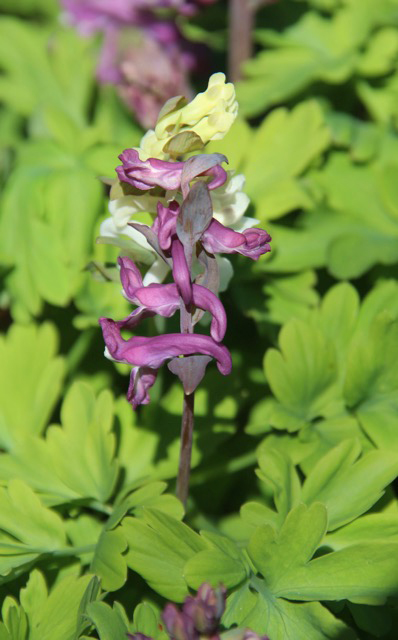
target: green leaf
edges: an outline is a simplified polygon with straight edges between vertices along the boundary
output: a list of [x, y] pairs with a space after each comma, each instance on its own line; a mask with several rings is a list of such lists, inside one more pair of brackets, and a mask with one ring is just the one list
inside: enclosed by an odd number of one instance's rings
[[329, 403], [336, 399], [337, 361], [334, 345], [327, 340], [318, 327], [310, 325], [306, 322], [295, 319], [285, 325], [282, 329], [279, 336], [280, 352], [273, 348], [267, 351], [264, 362], [266, 377], [274, 394], [281, 404], [278, 413], [274, 412], [271, 418], [273, 426], [293, 430], [297, 430], [307, 422], [323, 414]]
[[106, 502], [112, 493], [118, 473], [118, 467], [115, 457], [115, 436], [111, 431], [113, 415], [112, 396], [108, 391], [102, 391], [96, 399], [93, 389], [83, 382], [76, 382], [68, 391], [61, 409], [61, 419], [64, 426], [49, 426], [46, 440], [28, 435], [11, 453], [0, 457], [0, 477], [6, 482], [9, 477], [15, 475], [24, 479], [24, 481], [41, 494], [44, 501], [51, 505], [59, 504], [83, 498]]
[[258, 458], [260, 468], [256, 473], [272, 494], [273, 501], [279, 514], [278, 522], [282, 523], [290, 510], [297, 506], [300, 499], [300, 495], [301, 491], [299, 478], [291, 459], [284, 453], [272, 448], [263, 450], [260, 447]]
[[237, 585], [248, 576], [250, 570], [244, 556], [235, 543], [223, 536], [208, 532], [202, 532], [202, 537], [205, 541], [209, 542], [212, 548], [201, 551], [188, 560], [184, 568], [184, 576], [187, 581], [188, 585], [197, 590], [203, 582], [208, 582], [216, 588], [221, 582], [228, 588], [233, 587]]
[[386, 27], [373, 34], [363, 55], [358, 65], [358, 71], [361, 75], [368, 76], [379, 76], [388, 73], [395, 68], [396, 57], [398, 52], [397, 33], [396, 29], [392, 27]]
[[6, 336], [0, 336], [0, 359], [2, 363], [0, 378], [0, 442], [2, 449], [11, 450], [28, 435], [41, 433], [59, 397], [64, 370], [63, 359], [56, 357], [58, 340], [57, 333], [53, 325], [47, 323], [39, 327], [33, 325], [24, 327], [13, 324]]
[[0, 488], [0, 529], [5, 533], [1, 536], [0, 547], [0, 573], [5, 577], [12, 568], [20, 566], [29, 562], [41, 554], [50, 553], [65, 546], [66, 538], [63, 522], [58, 514], [43, 506], [39, 499], [27, 485], [18, 479], [14, 479], [9, 482], [8, 489]]
[[[110, 496], [114, 487], [118, 471], [117, 463], [114, 457], [115, 453], [115, 436], [111, 431], [113, 415], [112, 395], [107, 391], [102, 391], [96, 399], [91, 387], [79, 381], [72, 386], [66, 397], [61, 410], [61, 420], [63, 427], [51, 427], [47, 433], [48, 448], [58, 475], [62, 482], [78, 496], [94, 498], [104, 503]], [[69, 464], [70, 459], [74, 460], [73, 469]]]
[[99, 635], [100, 640], [121, 640], [125, 638], [128, 631], [128, 628], [124, 619], [116, 605], [112, 608], [104, 602], [91, 602], [87, 608], [87, 616], [94, 625]]
[[[80, 604], [91, 580], [91, 576], [87, 575], [79, 577], [72, 575], [67, 576], [58, 581], [48, 595], [44, 580], [41, 574], [35, 571], [31, 575], [26, 588], [21, 591], [21, 603], [24, 607], [28, 616], [30, 629], [29, 640], [54, 640], [55, 636], [59, 640], [70, 640], [75, 637], [76, 626], [78, 618]], [[38, 588], [38, 595], [34, 592]]]
[[[315, 289], [316, 277], [314, 271], [305, 271], [295, 275], [277, 278], [273, 278], [268, 284], [264, 286], [264, 291], [268, 298], [266, 302], [267, 310], [265, 318], [273, 323], [282, 324], [293, 317], [304, 318], [307, 316], [309, 309], [313, 308], [319, 303], [319, 296]], [[256, 320], [258, 319], [253, 312], [252, 316]]]
[[319, 603], [293, 603], [274, 597], [261, 579], [253, 579], [251, 591], [246, 584], [228, 598], [226, 611], [223, 617], [223, 623], [228, 626], [233, 624], [251, 629], [259, 634], [267, 633], [272, 640], [326, 640], [355, 640], [357, 636], [342, 622], [338, 620], [325, 608]]
[[359, 18], [365, 18], [364, 12], [359, 13], [351, 7], [341, 11], [335, 19], [331, 20], [311, 11], [305, 12], [301, 19], [281, 33], [265, 30], [258, 32], [258, 40], [275, 48], [262, 51], [244, 65], [245, 74], [248, 79], [238, 85], [238, 99], [244, 115], [256, 115], [271, 105], [279, 103], [295, 95], [315, 80], [323, 80], [334, 84], [344, 82], [354, 71], [358, 55], [357, 48], [368, 34], [369, 22]]
[[327, 525], [327, 510], [321, 503], [316, 503], [308, 508], [301, 504], [290, 511], [278, 535], [269, 525], [261, 526], [253, 533], [248, 546], [248, 552], [254, 564], [264, 577], [267, 584], [273, 593], [279, 593], [281, 582], [285, 584], [288, 576], [298, 567], [305, 564], [309, 561], [320, 544], [326, 531]]
[[313, 560], [304, 566], [296, 566], [288, 573], [281, 577], [274, 592], [278, 596], [295, 600], [338, 600], [347, 599], [353, 602], [367, 604], [383, 604], [389, 596], [396, 596], [398, 588], [398, 545], [393, 543], [363, 543], [350, 546], [338, 551], [327, 554]]
[[386, 451], [371, 451], [356, 461], [360, 451], [359, 442], [347, 440], [329, 451], [314, 467], [304, 483], [302, 490], [302, 500], [308, 504], [319, 500], [326, 505], [328, 513], [328, 530], [333, 530], [353, 520], [367, 511], [383, 495], [385, 487], [393, 481], [398, 474], [398, 461], [394, 455]]
[[186, 562], [197, 553], [209, 547], [201, 537], [184, 524], [172, 517], [154, 509], [143, 509], [145, 521], [135, 518], [126, 518], [123, 522], [122, 529], [127, 539], [129, 548], [126, 558], [128, 566], [142, 575], [151, 587], [165, 597], [178, 602], [182, 601], [187, 593], [187, 586], [183, 573]]
[[[250, 147], [250, 154], [244, 166], [244, 171], [247, 177], [247, 191], [257, 205], [257, 215], [262, 220], [278, 217], [286, 212], [301, 206], [309, 206], [312, 202], [295, 179], [328, 147], [330, 140], [330, 133], [325, 123], [321, 109], [316, 102], [307, 102], [299, 105], [289, 113], [286, 109], [282, 108], [273, 111], [263, 122], [257, 131]], [[285, 154], [288, 147], [289, 153]]]
[[127, 541], [123, 531], [119, 528], [109, 531], [103, 531], [100, 536], [97, 544], [91, 566], [91, 571], [97, 575], [101, 580], [102, 587], [108, 591], [114, 591], [120, 589], [126, 581], [127, 577], [127, 567], [126, 560], [123, 554], [127, 546]]
[[78, 612], [77, 617], [77, 622], [75, 635], [73, 640], [79, 640], [81, 635], [88, 626], [86, 616], [86, 611], [88, 606], [91, 602], [96, 601], [99, 595], [101, 590], [100, 586], [100, 582], [94, 575], [87, 586], [80, 603]]
[[136, 606], [134, 611], [133, 624], [133, 628], [135, 632], [141, 633], [151, 638], [157, 638], [159, 634], [159, 617], [153, 606], [149, 602], [144, 602]]
[[387, 542], [391, 542], [398, 543], [398, 515], [395, 512], [391, 513], [371, 513], [358, 518], [347, 525], [336, 530], [328, 534], [325, 539], [325, 544], [334, 550], [338, 550], [351, 545], [359, 543], [379, 542], [381, 544]]

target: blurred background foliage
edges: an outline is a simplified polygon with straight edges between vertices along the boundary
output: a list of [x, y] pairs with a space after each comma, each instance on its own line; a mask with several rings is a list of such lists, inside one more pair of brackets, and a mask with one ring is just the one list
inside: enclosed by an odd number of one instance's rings
[[[234, 276], [223, 298], [229, 321], [226, 343], [231, 349], [235, 368], [227, 380], [211, 369], [197, 394], [191, 497], [185, 522], [181, 505], [172, 495], [178, 460], [181, 391], [168, 372], [158, 378], [150, 405], [134, 414], [124, 398], [127, 371], [104, 360], [98, 316], [122, 317], [129, 311], [118, 284], [104, 276], [101, 264], [114, 265], [117, 249], [94, 242], [107, 211], [107, 188], [100, 178], [113, 178], [119, 152], [138, 143], [144, 131], [112, 86], [97, 84], [95, 71], [101, 36], [82, 37], [67, 25], [57, 0], [0, 0], [0, 273], [2, 284], [0, 300], [0, 589], [3, 600], [0, 640], [73, 640], [96, 637], [117, 640], [135, 629], [162, 640], [158, 622], [163, 597], [178, 601], [205, 580], [231, 588], [224, 625], [247, 625], [274, 640], [396, 639], [398, 578], [398, 514], [393, 482], [398, 470], [398, 0], [284, 0], [258, 8], [253, 35], [255, 53], [243, 66], [243, 79], [236, 85], [241, 114], [224, 141], [212, 142], [208, 151], [226, 153], [231, 167], [245, 175], [252, 213], [273, 236], [272, 254], [252, 264], [233, 256]], [[205, 6], [194, 18], [177, 17], [186, 38], [208, 43], [207, 68], [191, 78], [195, 90], [204, 90], [209, 73], [225, 69], [228, 26], [226, 2]]]

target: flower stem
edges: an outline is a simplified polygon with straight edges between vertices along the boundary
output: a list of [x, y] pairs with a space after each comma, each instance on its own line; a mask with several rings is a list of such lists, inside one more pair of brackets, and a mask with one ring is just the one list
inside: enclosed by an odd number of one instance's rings
[[242, 76], [241, 71], [241, 66], [244, 61], [251, 57], [252, 51], [252, 34], [254, 18], [254, 9], [251, 0], [230, 0], [229, 9], [229, 36], [228, 59], [229, 79], [233, 82], [240, 80]]
[[181, 431], [180, 457], [177, 481], [177, 496], [185, 506], [187, 501], [189, 490], [189, 483], [193, 435], [194, 421], [194, 392], [189, 395], [184, 393], [183, 409]]

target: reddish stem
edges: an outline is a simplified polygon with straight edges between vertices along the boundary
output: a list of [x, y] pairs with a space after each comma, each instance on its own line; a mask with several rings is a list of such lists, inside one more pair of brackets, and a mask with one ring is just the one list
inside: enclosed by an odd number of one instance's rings
[[194, 422], [194, 393], [190, 394], [191, 395], [184, 394], [181, 434], [180, 457], [176, 492], [178, 497], [185, 506], [187, 501], [189, 490], [189, 484], [192, 446]]
[[229, 44], [228, 59], [229, 77], [232, 82], [240, 80], [242, 76], [241, 69], [241, 64], [252, 56], [252, 34], [255, 12], [253, 3], [249, 0], [230, 0], [229, 11]]

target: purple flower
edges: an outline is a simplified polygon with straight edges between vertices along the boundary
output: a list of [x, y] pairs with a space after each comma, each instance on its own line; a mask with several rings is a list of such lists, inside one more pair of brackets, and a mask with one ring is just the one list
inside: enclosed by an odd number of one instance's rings
[[[217, 163], [221, 161], [223, 157], [219, 154], [215, 154], [204, 156], [207, 160], [211, 157], [213, 164], [208, 168], [209, 161], [204, 165], [200, 162], [201, 156], [195, 156], [195, 163], [179, 162], [174, 162], [164, 161], [154, 158], [150, 158], [144, 161], [140, 160], [138, 151], [134, 149], [128, 149], [118, 156], [122, 163], [116, 169], [120, 181], [128, 183], [140, 190], [147, 190], [156, 187], [160, 187], [165, 190], [178, 190], [183, 186], [200, 175], [210, 175], [214, 179], [208, 183], [209, 190], [219, 187], [226, 181], [227, 177], [226, 171]], [[188, 176], [183, 175], [187, 171], [187, 166], [193, 167]]]
[[[191, 91], [188, 79], [188, 73], [192, 66], [184, 51], [184, 44], [180, 36], [174, 43], [159, 41], [158, 36], [162, 38], [173, 36], [166, 29], [162, 29], [162, 23], [154, 21], [151, 28], [143, 27], [140, 32], [120, 34], [120, 43], [116, 49], [117, 53], [112, 57], [108, 55], [109, 65], [105, 69], [113, 69], [112, 74], [104, 74], [104, 62], [105, 48], [102, 54], [102, 63], [100, 67], [98, 76], [101, 81], [106, 82], [112, 77], [119, 79], [110, 81], [116, 84], [118, 92], [127, 106], [134, 111], [138, 121], [146, 129], [154, 126], [163, 104], [171, 97], [177, 95], [183, 95], [190, 99]], [[110, 37], [106, 36], [105, 44]]]
[[100, 318], [99, 322], [101, 326], [107, 350], [112, 358], [116, 361], [126, 363], [135, 366], [157, 369], [167, 360], [177, 356], [186, 356], [196, 354], [202, 354], [210, 356], [216, 360], [219, 371], [224, 375], [229, 375], [232, 365], [230, 353], [226, 347], [216, 342], [209, 336], [198, 334], [166, 334], [154, 337], [134, 336], [126, 341], [121, 336], [119, 323], [107, 318]]
[[[151, 284], [143, 287], [141, 274], [135, 264], [127, 257], [119, 258], [119, 264], [121, 268], [120, 275], [125, 295], [129, 301], [139, 307], [124, 320], [117, 323], [120, 328], [134, 328], [145, 313], [145, 316], [158, 314], [164, 317], [171, 317], [180, 307], [180, 295], [176, 284]], [[218, 297], [204, 286], [192, 284], [192, 301], [195, 307], [210, 312], [212, 316], [211, 328], [210, 332], [213, 339], [217, 342], [221, 342], [226, 332], [227, 319], [224, 308]]]
[[157, 376], [157, 369], [153, 369], [149, 367], [134, 367], [131, 372], [129, 386], [127, 394], [127, 400], [131, 403], [134, 410], [140, 405], [144, 405], [150, 402], [149, 390], [155, 383]]
[[71, 22], [84, 34], [90, 34], [96, 31], [103, 31], [111, 27], [119, 26], [125, 24], [132, 24], [136, 23], [139, 13], [137, 13], [150, 3], [134, 0], [62, 0], [63, 5]]
[[218, 589], [213, 589], [209, 583], [203, 583], [200, 587], [195, 597], [189, 596], [186, 598], [183, 606], [183, 613], [192, 619], [195, 629], [202, 635], [213, 635], [217, 630], [220, 620], [225, 609], [226, 595], [226, 590], [224, 586], [220, 586]]
[[168, 603], [163, 612], [162, 617], [171, 640], [199, 640], [199, 634], [195, 628], [193, 619], [188, 615], [178, 609], [174, 604]]
[[203, 245], [206, 250], [212, 253], [239, 253], [256, 261], [262, 255], [271, 250], [269, 243], [271, 241], [271, 237], [266, 231], [256, 228], [247, 229], [241, 233], [226, 227], [216, 220], [213, 219], [203, 235], [201, 240]]
[[86, 34], [106, 30], [110, 27], [134, 26], [143, 21], [143, 16], [153, 11], [165, 8], [173, 9], [186, 15], [191, 15], [196, 12], [198, 5], [212, 3], [216, 0], [61, 0], [62, 4], [65, 9], [70, 20], [82, 33]]
[[227, 348], [217, 343], [209, 336], [194, 334], [167, 334], [150, 338], [139, 336], [135, 336], [125, 341], [120, 334], [120, 325], [124, 323], [118, 323], [106, 317], [99, 320], [101, 326], [107, 351], [114, 360], [133, 365], [127, 397], [135, 410], [140, 404], [147, 404], [149, 400], [149, 390], [156, 380], [157, 370], [165, 361], [181, 355], [202, 354], [210, 356], [216, 360], [219, 371], [224, 375], [228, 375], [232, 367], [231, 357]]

